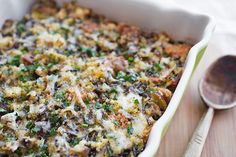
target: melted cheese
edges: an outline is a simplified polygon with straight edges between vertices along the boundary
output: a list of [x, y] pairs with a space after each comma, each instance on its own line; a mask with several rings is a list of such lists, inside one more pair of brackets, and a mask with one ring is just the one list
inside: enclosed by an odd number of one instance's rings
[[14, 130], [18, 129], [17, 128], [16, 120], [17, 116], [16, 117], [17, 113], [15, 112], [10, 113], [6, 114], [1, 117], [1, 122], [2, 122], [6, 123], [8, 127], [12, 128]]
[[132, 126], [134, 130], [133, 133], [135, 135], [143, 136], [142, 135], [142, 134], [144, 130], [148, 124], [147, 125], [147, 121], [145, 117], [142, 113], [138, 113], [140, 114], [136, 117], [135, 116], [133, 123], [132, 121]]
[[134, 92], [132, 92], [128, 93], [127, 95], [124, 95], [122, 92], [117, 98], [117, 100], [120, 106], [125, 110], [131, 110], [135, 108], [137, 105], [133, 102], [136, 100], [138, 100], [139, 103], [141, 103], [142, 97], [138, 95], [133, 93]]
[[119, 154], [120, 153], [122, 152], [120, 151], [127, 149], [125, 148], [129, 148], [132, 144], [128, 137], [126, 135], [126, 130], [122, 130], [120, 129], [115, 131], [111, 134], [115, 137], [114, 138], [109, 140], [109, 141], [114, 152], [115, 153]]

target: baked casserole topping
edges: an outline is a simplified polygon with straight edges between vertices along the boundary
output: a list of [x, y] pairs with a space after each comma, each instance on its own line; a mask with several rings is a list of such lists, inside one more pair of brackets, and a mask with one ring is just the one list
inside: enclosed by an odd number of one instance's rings
[[35, 4], [29, 14], [25, 15], [21, 21], [6, 20], [1, 30], [0, 39], [0, 154], [11, 156], [55, 157], [64, 156], [137, 156], [145, 147], [151, 129], [155, 121], [159, 119], [166, 109], [183, 71], [184, 62], [191, 45], [170, 39], [166, 34], [148, 33], [142, 31], [137, 27], [111, 21], [104, 17], [93, 13], [88, 9], [79, 6], [73, 2], [58, 6], [52, 1], [46, 1]]

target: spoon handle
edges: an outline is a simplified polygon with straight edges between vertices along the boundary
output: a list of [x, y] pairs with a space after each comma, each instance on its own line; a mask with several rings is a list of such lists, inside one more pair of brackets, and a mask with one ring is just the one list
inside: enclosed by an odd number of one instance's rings
[[190, 142], [189, 143], [188, 147], [183, 157], [200, 157], [202, 150], [203, 147], [209, 130], [214, 114], [214, 109], [210, 107], [209, 107], [205, 115], [203, 115], [197, 127], [194, 132]]

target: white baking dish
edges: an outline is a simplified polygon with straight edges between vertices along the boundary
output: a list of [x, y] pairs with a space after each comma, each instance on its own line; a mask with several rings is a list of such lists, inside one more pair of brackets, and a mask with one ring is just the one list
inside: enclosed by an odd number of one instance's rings
[[[154, 156], [158, 149], [161, 139], [166, 131], [169, 124], [178, 106], [190, 78], [201, 58], [206, 48], [211, 35], [214, 29], [214, 24], [208, 16], [196, 14], [188, 12], [174, 4], [158, 0], [78, 0], [81, 5], [93, 9], [97, 13], [104, 15], [116, 21], [136, 25], [147, 31], [166, 32], [173, 38], [183, 40], [194, 44], [189, 53], [187, 59], [184, 72], [181, 79], [171, 100], [168, 107], [163, 115], [154, 125], [152, 129], [145, 150], [138, 156], [145, 157]], [[8, 18], [19, 19], [27, 12], [34, 0], [23, 0], [19, 1], [11, 0], [0, 0], [1, 3], [0, 8], [0, 25]], [[66, 0], [58, 0], [59, 4]]]

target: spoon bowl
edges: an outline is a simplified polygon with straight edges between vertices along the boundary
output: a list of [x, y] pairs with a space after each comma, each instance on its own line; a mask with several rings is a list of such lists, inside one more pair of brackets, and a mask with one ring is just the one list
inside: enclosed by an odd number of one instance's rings
[[205, 75], [200, 81], [199, 86], [199, 90], [201, 97], [206, 104], [207, 105], [215, 109], [228, 109], [233, 107], [236, 106], [236, 56], [227, 55], [222, 57], [217, 60], [210, 66]]
[[236, 106], [236, 56], [228, 55], [220, 58], [213, 63], [209, 68], [202, 79], [200, 80], [199, 85], [199, 92], [201, 97], [206, 104], [209, 107], [205, 115], [203, 116], [194, 132], [187, 149], [183, 157], [200, 157], [203, 148], [214, 114], [214, 108], [219, 110], [224, 109], [228, 109]]

